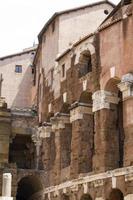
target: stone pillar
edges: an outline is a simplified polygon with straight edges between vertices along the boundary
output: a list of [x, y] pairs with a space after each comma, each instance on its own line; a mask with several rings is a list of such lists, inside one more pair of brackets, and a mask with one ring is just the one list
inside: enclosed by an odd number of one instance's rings
[[5, 173], [3, 174], [2, 189], [2, 197], [0, 197], [0, 200], [13, 200], [12, 196], [11, 198], [11, 193], [12, 179], [12, 175], [9, 173]]
[[51, 123], [50, 123], [44, 122], [46, 123], [43, 123], [41, 135], [42, 139], [41, 153], [40, 158], [42, 162], [43, 168], [45, 172], [45, 180], [46, 178], [45, 186], [50, 186], [50, 176], [52, 168], [54, 163], [55, 155], [54, 140], [52, 131], [52, 127]]
[[94, 93], [92, 99], [93, 97], [93, 111], [95, 114], [95, 135], [94, 140], [95, 148], [95, 154], [93, 160], [93, 169], [96, 171], [100, 172], [113, 169], [118, 167], [119, 165], [119, 134], [117, 126], [117, 120], [118, 116], [117, 111], [117, 105], [119, 101], [117, 94], [102, 90], [99, 90]]
[[[68, 126], [66, 125], [70, 124], [70, 118], [68, 114], [58, 113], [58, 114], [51, 118], [52, 128], [53, 133], [54, 131], [55, 137], [55, 159], [54, 163], [52, 176], [54, 177], [54, 182], [55, 184], [59, 184], [60, 181], [62, 181], [62, 172], [63, 168], [67, 167], [70, 163], [70, 143], [67, 144], [68, 138], [70, 137], [69, 134], [70, 133], [66, 134], [64, 133], [70, 132], [67, 129]], [[66, 173], [63, 178], [65, 178], [65, 176], [67, 176], [68, 171], [66, 171]], [[65, 154], [62, 153], [65, 152]]]
[[9, 173], [4, 173], [3, 175], [2, 190], [2, 196], [7, 197], [11, 197], [11, 189], [12, 175]]
[[0, 164], [8, 163], [9, 153], [9, 147], [11, 131], [11, 114], [9, 110], [7, 108], [7, 104], [5, 102], [4, 98], [1, 97], [0, 100]]
[[36, 127], [36, 129], [35, 127], [32, 135], [32, 139], [35, 145], [36, 149], [36, 162], [35, 160], [36, 164], [35, 162], [35, 167], [38, 171], [39, 167], [40, 154], [40, 150], [42, 143], [42, 136], [41, 138], [42, 127]]
[[42, 159], [43, 167], [45, 171], [49, 171], [50, 169], [50, 163], [52, 155], [51, 152], [52, 154], [50, 147], [51, 149], [51, 141], [52, 127], [51, 123], [49, 123], [45, 122], [44, 124], [43, 122], [42, 133], [42, 147], [41, 151], [42, 155]]
[[123, 123], [125, 136], [124, 145], [124, 166], [128, 166], [133, 165], [133, 153], [130, 152], [132, 152], [133, 144], [133, 74], [129, 73], [129, 74], [124, 75], [120, 84], [118, 84], [118, 86], [122, 93], [123, 97]]
[[92, 105], [81, 103], [76, 103], [71, 106], [70, 117], [70, 121], [72, 124], [72, 133], [71, 152], [71, 164], [70, 168], [71, 178], [75, 178], [79, 176], [77, 175], [81, 173], [86, 173], [92, 171], [92, 162], [94, 143], [94, 122], [92, 110]]

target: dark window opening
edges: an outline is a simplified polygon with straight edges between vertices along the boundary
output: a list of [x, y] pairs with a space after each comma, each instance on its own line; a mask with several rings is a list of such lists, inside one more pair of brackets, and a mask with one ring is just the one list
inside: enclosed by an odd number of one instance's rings
[[35, 166], [35, 147], [32, 141], [31, 142], [31, 137], [29, 136], [23, 135], [25, 136], [19, 135], [17, 135], [13, 140], [12, 144], [11, 142], [10, 145], [9, 162], [12, 163], [16, 163], [18, 168], [25, 169], [33, 169]]
[[15, 72], [18, 73], [22, 73], [22, 65], [16, 65], [15, 68]]
[[65, 64], [63, 64], [62, 67], [62, 77], [65, 77]]
[[92, 71], [92, 68], [91, 55], [83, 54], [80, 59], [79, 68], [79, 78], [81, 78], [81, 77], [86, 75], [88, 73]]
[[54, 69], [52, 69], [51, 72], [51, 87], [53, 85], [54, 73]]
[[33, 66], [32, 69], [32, 74], [34, 74], [34, 70], [35, 71]]

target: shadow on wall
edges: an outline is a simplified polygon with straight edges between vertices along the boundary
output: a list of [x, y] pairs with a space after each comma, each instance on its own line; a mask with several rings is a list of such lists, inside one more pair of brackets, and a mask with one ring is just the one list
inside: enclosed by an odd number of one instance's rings
[[16, 200], [27, 200], [35, 194], [44, 189], [43, 188], [43, 187], [41, 182], [38, 177], [34, 176], [28, 176], [23, 178], [19, 181], [18, 185], [16, 197]]
[[12, 104], [11, 108], [16, 108], [14, 107], [21, 108], [26, 108], [31, 106], [31, 96], [32, 80], [32, 69], [29, 67], [28, 67], [23, 76], [23, 78], [21, 82], [18, 87], [18, 92], [14, 98], [14, 100]]
[[124, 200], [124, 196], [122, 192], [118, 189], [112, 189], [112, 190], [109, 195], [109, 198], [106, 200]]

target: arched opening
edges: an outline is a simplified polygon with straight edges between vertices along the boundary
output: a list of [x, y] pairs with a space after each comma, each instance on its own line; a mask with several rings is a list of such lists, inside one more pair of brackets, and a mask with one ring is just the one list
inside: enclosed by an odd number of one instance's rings
[[16, 135], [16, 136], [10, 144], [9, 157], [9, 162], [12, 163], [16, 163], [18, 168], [25, 169], [31, 169], [35, 168], [35, 146], [31, 139], [31, 136], [29, 135]]
[[66, 103], [63, 103], [63, 104], [60, 111], [62, 113], [69, 114], [70, 112], [70, 104]]
[[89, 50], [86, 50], [82, 52], [79, 59], [79, 78], [81, 78], [81, 77], [86, 75], [88, 73], [92, 71], [92, 62], [91, 55]]
[[81, 95], [80, 96], [79, 102], [88, 104], [92, 104], [92, 93], [91, 92], [83, 91]]
[[81, 198], [80, 200], [92, 200], [92, 197], [88, 194], [84, 194]]
[[64, 200], [69, 200], [69, 198], [70, 200], [69, 195], [65, 194], [63, 194], [61, 199]]
[[42, 185], [39, 179], [37, 178], [39, 177], [33, 176], [28, 176], [23, 178], [19, 181], [18, 185], [16, 197], [16, 200], [28, 200], [32, 197], [31, 196], [35, 194], [43, 189]]
[[110, 194], [109, 196], [109, 200], [124, 200], [124, 196], [122, 192], [118, 189], [113, 189]]
[[[122, 167], [123, 165], [123, 158], [124, 140], [124, 136], [123, 119], [123, 108], [122, 93], [117, 86], [120, 81], [117, 79], [110, 79], [107, 83], [105, 88], [105, 92], [106, 91], [110, 92], [112, 97], [114, 97], [118, 98], [118, 103], [114, 104], [113, 103], [111, 104], [110, 113], [110, 121], [112, 121], [112, 128], [116, 129], [114, 130], [115, 134], [112, 132], [112, 138], [114, 134], [114, 141], [118, 140], [116, 141], [118, 142], [114, 144], [118, 146], [113, 147], [119, 152], [114, 152], [114, 154], [118, 154], [117, 161], [118, 159], [118, 162], [116, 161], [118, 163], [116, 167]], [[112, 155], [113, 157], [113, 152]], [[112, 120], [111, 118], [112, 116]]]

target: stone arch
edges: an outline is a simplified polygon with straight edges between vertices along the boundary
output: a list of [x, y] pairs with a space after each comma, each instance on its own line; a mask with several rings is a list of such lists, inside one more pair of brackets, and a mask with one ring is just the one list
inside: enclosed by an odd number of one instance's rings
[[37, 176], [33, 176], [29, 175], [31, 176], [26, 176], [21, 179], [18, 183], [17, 193], [16, 196], [16, 200], [29, 200], [31, 197], [32, 196], [37, 193], [41, 191], [42, 189], [43, 191], [43, 186], [40, 180]]
[[78, 64], [79, 62], [79, 69], [78, 67], [79, 73], [79, 78], [80, 78], [88, 73], [92, 71], [92, 59], [91, 54], [89, 50], [85, 50], [80, 53]]
[[124, 196], [120, 189], [115, 188], [117, 189], [112, 189], [112, 191], [110, 192], [108, 200], [124, 200]]
[[62, 104], [60, 112], [62, 113], [69, 114], [70, 112], [70, 104], [65, 102], [64, 104], [63, 102], [63, 106]]
[[80, 200], [92, 200], [92, 198], [90, 194], [85, 194], [81, 196]]
[[87, 52], [88, 51], [92, 57], [92, 55], [95, 55], [95, 48], [93, 44], [88, 42], [86, 46], [84, 43], [78, 48], [81, 48], [77, 50], [79, 51], [74, 53], [76, 53], [75, 65], [79, 63], [79, 59], [81, 54], [83, 54], [81, 53], [86, 51]]
[[80, 96], [79, 101], [81, 103], [92, 104], [92, 93], [91, 92], [83, 91]]
[[[111, 137], [115, 144], [114, 150], [112, 148], [112, 157], [114, 153], [116, 155], [116, 159], [114, 156], [114, 160], [115, 164], [113, 168], [120, 167], [124, 166], [123, 165], [124, 143], [124, 137], [123, 118], [123, 107], [122, 94], [118, 87], [119, 82], [120, 84], [120, 79], [118, 78], [112, 78], [107, 81], [107, 82], [104, 89], [105, 91], [106, 98], [109, 99], [110, 106], [110, 110], [108, 112], [109, 122], [109, 128], [111, 127], [112, 131], [110, 133], [112, 132]], [[114, 132], [115, 134], [112, 133]]]
[[70, 198], [68, 194], [62, 194], [61, 199], [62, 200], [70, 200]]
[[110, 92], [118, 94], [119, 90], [118, 86], [116, 86], [120, 83], [120, 79], [118, 78], [116, 79], [112, 78], [108, 80], [105, 86], [104, 90]]

